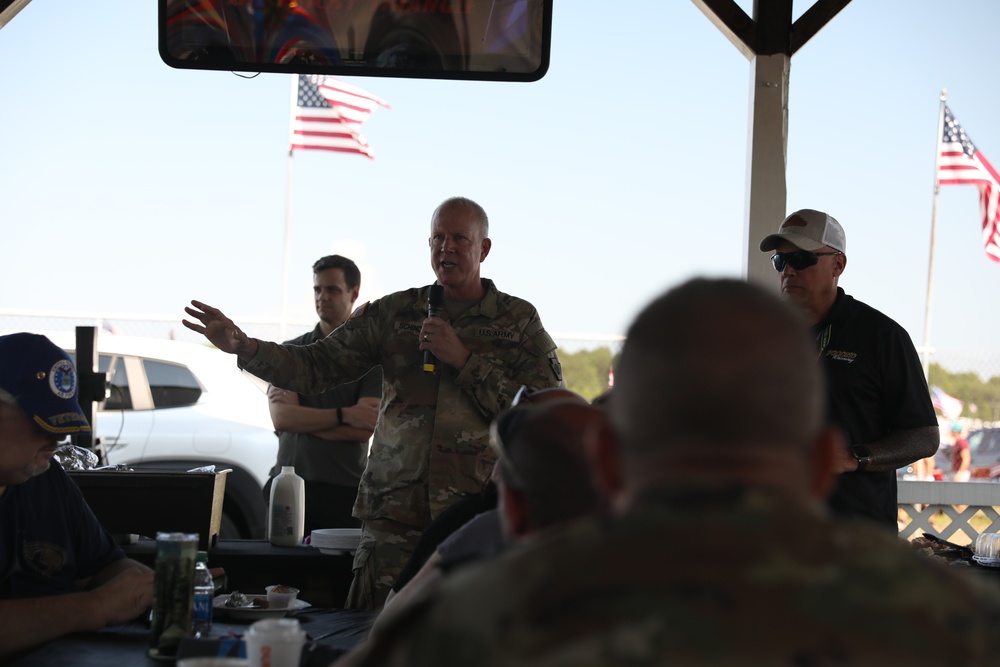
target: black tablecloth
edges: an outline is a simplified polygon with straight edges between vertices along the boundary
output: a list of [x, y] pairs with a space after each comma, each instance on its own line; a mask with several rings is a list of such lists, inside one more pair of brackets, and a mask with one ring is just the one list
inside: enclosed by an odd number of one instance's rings
[[[353, 556], [349, 554], [339, 555], [328, 555], [313, 547], [277, 547], [264, 540], [221, 540], [216, 546], [208, 550], [208, 567], [222, 567], [227, 574], [226, 592], [237, 590], [249, 594], [263, 594], [266, 585], [281, 584], [297, 587], [300, 591], [299, 597], [318, 607], [334, 608], [344, 606], [352, 579]], [[153, 568], [155, 557], [155, 540], [140, 539], [138, 543], [124, 547], [126, 555]]]
[[[50, 667], [54, 666], [81, 667], [147, 667], [164, 664], [163, 660], [155, 660], [148, 656], [149, 640], [149, 626], [147, 622], [137, 621], [125, 625], [109, 627], [96, 632], [73, 634], [54, 641], [14, 661], [11, 667]], [[377, 612], [335, 609], [306, 609], [295, 615], [307, 633], [308, 642], [303, 652], [301, 667], [327, 666], [334, 659], [366, 638]], [[179, 657], [223, 654], [227, 651], [235, 651], [250, 623], [218, 618], [214, 623], [210, 639], [187, 639], [182, 642]]]

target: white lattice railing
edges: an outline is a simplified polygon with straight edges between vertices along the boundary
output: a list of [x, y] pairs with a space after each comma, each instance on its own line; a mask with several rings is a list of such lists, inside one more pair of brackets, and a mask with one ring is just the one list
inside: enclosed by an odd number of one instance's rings
[[954, 482], [899, 480], [898, 485], [898, 506], [901, 523], [899, 536], [908, 539], [926, 532], [958, 544], [972, 544], [980, 532], [1000, 532], [1000, 482]]

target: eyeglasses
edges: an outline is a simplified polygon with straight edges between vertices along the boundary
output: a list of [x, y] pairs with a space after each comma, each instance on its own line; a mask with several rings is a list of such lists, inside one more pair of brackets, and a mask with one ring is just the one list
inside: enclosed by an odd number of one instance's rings
[[511, 403], [511, 407], [514, 407], [523, 402], [527, 402], [534, 392], [526, 385], [521, 385], [517, 392], [515, 394]]
[[487, 480], [486, 485], [494, 480], [497, 473], [501, 466], [507, 471], [507, 480], [520, 484], [520, 477], [504, 443], [503, 434], [509, 436], [511, 426], [516, 418], [512, 416], [524, 411], [525, 407], [531, 403], [531, 399], [535, 391], [525, 385], [521, 385], [513, 398], [509, 409], [491, 422], [489, 432], [490, 442], [492, 447], [498, 456], [491, 473]]
[[826, 252], [813, 252], [801, 250], [795, 252], [777, 253], [770, 257], [776, 271], [782, 272], [787, 264], [797, 271], [803, 270], [816, 264], [820, 256], [837, 255], [844, 254], [840, 251]]
[[510, 455], [505, 440], [510, 438], [513, 429], [520, 420], [527, 412], [526, 407], [518, 407], [509, 410], [493, 421], [490, 426], [490, 442], [498, 456], [497, 464], [502, 466], [506, 479], [514, 482], [517, 486], [521, 486], [523, 478], [517, 469], [513, 459]]

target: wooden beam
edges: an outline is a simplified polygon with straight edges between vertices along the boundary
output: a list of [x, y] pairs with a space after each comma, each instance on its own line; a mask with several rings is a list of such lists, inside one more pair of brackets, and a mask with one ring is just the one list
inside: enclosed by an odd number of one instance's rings
[[738, 6], [734, 0], [691, 0], [705, 15], [748, 60], [752, 60], [755, 56], [757, 51], [757, 31], [754, 21]]
[[851, 0], [817, 0], [811, 7], [794, 22], [791, 29], [789, 54], [793, 55], [813, 37], [843, 9], [849, 4]]
[[756, 28], [756, 55], [775, 55], [779, 54], [790, 55], [789, 46], [792, 21], [792, 0], [755, 0], [753, 7], [753, 18]]
[[0, 29], [4, 26], [25, 6], [31, 1], [29, 0], [0, 0]]
[[749, 144], [747, 159], [747, 170], [744, 235], [743, 241], [745, 249], [743, 272], [747, 280], [776, 291], [779, 287], [779, 280], [766, 254], [759, 250], [759, 242], [767, 235], [773, 233], [786, 214], [787, 193], [786, 176], [787, 163], [788, 99], [789, 75], [791, 57], [785, 53], [756, 56], [751, 63], [752, 83], [750, 99]]

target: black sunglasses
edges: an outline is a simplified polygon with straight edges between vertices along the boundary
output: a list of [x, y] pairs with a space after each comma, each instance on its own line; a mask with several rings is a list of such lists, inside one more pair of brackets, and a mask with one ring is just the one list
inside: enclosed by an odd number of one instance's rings
[[502, 466], [507, 475], [507, 481], [512, 481], [518, 486], [523, 485], [523, 478], [509, 453], [506, 441], [510, 438], [513, 430], [527, 411], [527, 405], [510, 409], [491, 422], [490, 429], [490, 441], [491, 445], [498, 456], [497, 464]]
[[782, 272], [787, 264], [791, 266], [795, 271], [800, 271], [816, 264], [820, 256], [837, 255], [844, 254], [840, 251], [826, 252], [813, 252], [801, 250], [793, 252], [779, 253], [774, 254], [771, 258], [775, 271]]

